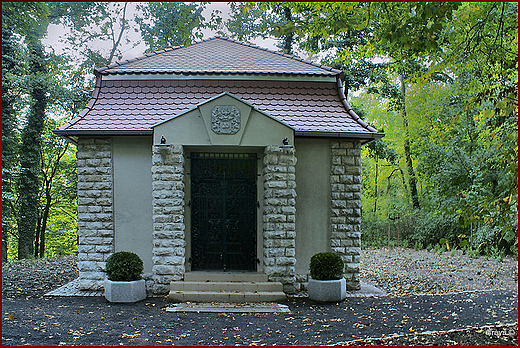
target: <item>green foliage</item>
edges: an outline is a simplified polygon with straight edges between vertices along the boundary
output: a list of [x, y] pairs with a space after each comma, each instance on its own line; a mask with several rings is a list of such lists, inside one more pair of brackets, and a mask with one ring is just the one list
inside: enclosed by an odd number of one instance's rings
[[298, 27], [297, 23], [301, 22], [301, 16], [297, 13], [293, 11], [293, 7], [291, 3], [268, 2], [259, 2], [255, 3], [230, 3], [231, 11], [231, 18], [226, 21], [225, 25], [233, 37], [240, 41], [248, 41], [258, 37], [265, 38], [273, 38], [277, 40], [277, 47], [283, 52], [287, 54], [296, 54], [293, 50], [296, 42], [302, 38], [306, 34]]
[[41, 36], [46, 30], [48, 23], [49, 10], [47, 4], [42, 2], [2, 2], [2, 28], [8, 27], [9, 30], [23, 36], [36, 34]]
[[[77, 248], [75, 186], [75, 162], [74, 153], [63, 139], [59, 139], [50, 132], [60, 124], [55, 119], [67, 117], [83, 108], [90, 93], [77, 85], [76, 75], [67, 73], [72, 69], [67, 58], [46, 54], [41, 40], [48, 23], [49, 9], [45, 3], [13, 3], [3, 7], [3, 53], [3, 72], [2, 76], [3, 94], [3, 140], [4, 150], [10, 153], [3, 158], [3, 194], [3, 226], [3, 239], [4, 255], [14, 258], [74, 253]], [[5, 253], [6, 237], [10, 242]]]
[[226, 28], [230, 31], [232, 36], [238, 40], [244, 42], [249, 42], [249, 40], [259, 37], [265, 39], [269, 37], [271, 29], [278, 20], [277, 16], [270, 11], [266, 11], [260, 7], [260, 4], [254, 3], [232, 2], [230, 4], [231, 14], [230, 18], [225, 23]]
[[[388, 245], [387, 233], [388, 235], [388, 222], [382, 218], [375, 217], [373, 214], [369, 214], [365, 214], [362, 220], [361, 225], [361, 229], [362, 233], [361, 237], [362, 247], [370, 246], [378, 248]], [[370, 215], [370, 217], [366, 216]]]
[[13, 84], [11, 76], [15, 70], [16, 62], [16, 43], [12, 29], [4, 21], [8, 15], [4, 13], [3, 7], [2, 26], [2, 260], [6, 261], [7, 257], [9, 234], [13, 224], [13, 209], [12, 205], [14, 168], [16, 167], [16, 159], [18, 140], [18, 136], [15, 110], [16, 96], [13, 90]]
[[107, 259], [106, 265], [106, 269], [107, 275], [109, 280], [116, 281], [131, 281], [138, 280], [142, 278], [141, 274], [144, 268], [142, 259], [136, 254], [131, 252], [124, 251], [120, 251], [113, 254]]
[[[225, 23], [234, 38], [245, 41], [258, 37], [278, 39], [280, 48], [288, 52], [297, 46], [334, 67], [343, 70], [346, 90], [360, 92], [350, 103], [367, 122], [386, 133], [386, 138], [368, 144], [362, 148], [362, 222], [363, 244], [388, 245], [388, 226], [392, 233], [390, 244], [396, 246], [398, 229], [401, 244], [440, 251], [447, 247], [491, 255], [518, 254], [518, 3], [465, 3], [432, 2], [382, 3], [324, 2], [320, 3], [232, 3], [232, 18]], [[128, 18], [127, 3], [50, 3], [8, 2], [2, 4], [2, 195], [3, 239], [10, 238], [9, 256], [16, 255], [19, 234], [31, 229], [24, 222], [37, 219], [36, 228], [44, 229], [35, 240], [47, 255], [74, 253], [77, 247], [76, 235], [75, 166], [74, 149], [52, 135], [49, 131], [63, 121], [54, 124], [48, 119], [62, 120], [76, 116], [89, 99], [93, 86], [92, 70], [122, 57], [121, 47], [132, 24], [139, 23], [143, 38], [152, 50], [190, 42], [201, 37], [201, 29], [221, 25], [213, 13], [209, 21], [201, 16], [205, 3], [145, 3], [140, 5], [135, 18]], [[65, 54], [38, 56], [40, 40], [49, 21], [65, 25], [71, 31], [64, 36]], [[44, 126], [41, 132], [41, 155], [35, 152], [38, 141], [29, 130], [43, 115], [34, 113], [36, 109], [45, 109]], [[36, 218], [33, 207], [23, 206], [29, 195], [37, 201]], [[24, 190], [26, 178], [32, 179], [32, 189]], [[43, 60], [45, 73], [34, 68]], [[110, 44], [108, 50], [100, 48], [102, 42]], [[43, 166], [29, 168], [38, 161]]]
[[[42, 139], [44, 145], [42, 163], [42, 169], [40, 175], [42, 182], [40, 193], [39, 223], [38, 234], [35, 240], [35, 248], [40, 257], [51, 256], [55, 253], [67, 255], [77, 250], [76, 227], [76, 197], [75, 152], [70, 150], [69, 143], [53, 134], [52, 129], [59, 127], [59, 122], [49, 119]], [[52, 239], [46, 239], [46, 235]], [[69, 247], [68, 252], [65, 246]]]
[[[398, 155], [396, 151], [388, 146], [387, 142], [382, 138], [381, 138], [366, 145], [368, 152], [369, 156], [373, 158], [384, 159], [391, 163], [395, 163], [398, 159]], [[382, 129], [379, 131], [384, 132]]]
[[332, 280], [341, 279], [343, 276], [344, 267], [344, 263], [342, 259], [339, 255], [331, 252], [321, 252], [313, 255], [310, 260], [310, 264], [309, 268], [311, 277], [317, 280]]
[[[516, 86], [518, 46], [517, 33], [517, 3], [462, 3], [443, 26], [443, 51], [431, 56], [432, 63], [427, 70], [418, 70], [408, 82], [406, 107], [410, 138], [410, 153], [417, 175], [421, 212], [408, 213], [407, 205], [397, 204], [404, 209], [398, 223], [402, 234], [413, 245], [440, 248], [461, 248], [484, 254], [497, 254], [493, 249], [517, 255], [518, 241], [518, 93]], [[401, 172], [402, 158], [393, 167], [376, 155], [383, 152], [377, 143], [363, 150], [362, 170], [363, 184], [363, 233], [387, 238], [383, 227], [391, 210], [392, 203], [405, 195], [404, 186], [395, 182], [392, 190], [384, 190], [384, 183], [391, 169], [394, 177]], [[395, 121], [382, 113], [366, 95], [361, 94], [357, 103], [368, 105], [368, 122], [380, 127], [384, 124], [386, 135], [385, 142], [400, 155], [402, 130]], [[377, 214], [372, 214], [375, 201], [379, 200]], [[368, 240], [375, 244], [374, 238]], [[414, 218], [413, 226], [409, 221]], [[408, 226], [414, 227], [408, 232]], [[366, 228], [372, 229], [368, 234]]]
[[442, 34], [443, 30], [452, 18], [454, 12], [462, 4], [459, 2], [381, 2], [374, 10], [374, 21], [379, 20], [374, 24], [375, 30], [375, 37], [379, 39], [381, 45], [387, 46], [386, 50], [396, 51], [401, 50], [405, 51], [407, 55], [416, 55], [434, 52], [440, 49], [442, 42]]
[[203, 38], [202, 29], [209, 28], [215, 28], [220, 21], [212, 17], [212, 23], [207, 23], [205, 18], [202, 16], [202, 12], [205, 8], [205, 3], [190, 3], [190, 4], [179, 2], [152, 2], [137, 7], [143, 11], [143, 17], [135, 18], [138, 24], [144, 41], [148, 47], [147, 52], [152, 52], [161, 50], [165, 48], [191, 44], [193, 40], [199, 39]]

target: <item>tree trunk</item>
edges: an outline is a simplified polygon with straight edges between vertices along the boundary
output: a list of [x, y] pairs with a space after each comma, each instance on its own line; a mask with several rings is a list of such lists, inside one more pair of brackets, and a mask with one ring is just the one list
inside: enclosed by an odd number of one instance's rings
[[406, 111], [406, 89], [404, 76], [401, 73], [400, 78], [401, 89], [402, 103], [403, 103], [402, 108], [403, 127], [404, 133], [404, 150], [407, 168], [409, 180], [408, 184], [412, 201], [412, 205], [414, 209], [420, 208], [418, 197], [417, 183], [415, 171], [414, 172], [410, 148], [408, 123]]
[[39, 252], [40, 233], [41, 229], [40, 228], [41, 224], [41, 220], [42, 219], [38, 218], [38, 222], [36, 227], [36, 231], [34, 241], [34, 258], [38, 258]]
[[38, 35], [32, 33], [28, 38], [28, 47], [30, 51], [29, 64], [31, 84], [30, 94], [32, 99], [32, 103], [28, 116], [27, 122], [22, 134], [22, 142], [20, 150], [20, 160], [21, 170], [19, 184], [20, 195], [19, 200], [20, 204], [19, 209], [19, 223], [18, 258], [22, 259], [30, 257], [34, 254], [34, 241], [38, 220], [39, 192], [39, 176], [41, 165], [41, 135], [43, 131], [45, 116], [45, 111], [47, 104], [47, 87], [46, 89], [43, 75], [46, 72], [44, 52]]
[[12, 171], [16, 166], [17, 141], [15, 130], [15, 121], [16, 119], [13, 107], [14, 99], [10, 91], [10, 85], [9, 81], [5, 76], [13, 71], [15, 66], [13, 40], [12, 33], [7, 26], [2, 26], [2, 124], [2, 262], [7, 262], [7, 257], [9, 234], [13, 212], [11, 208], [12, 188], [12, 179], [13, 181]]
[[42, 216], [40, 230], [39, 254], [39, 258], [43, 258], [45, 254], [45, 235], [46, 227], [50, 211], [52, 200], [51, 192], [50, 189], [50, 185], [46, 193], [46, 203]]
[[[41, 258], [45, 257], [45, 230], [42, 230], [41, 234], [40, 235], [40, 253], [39, 257]], [[46, 226], [46, 223], [45, 224]]]
[[[292, 54], [292, 47], [294, 38], [294, 34], [291, 32], [287, 34], [284, 37], [283, 52], [287, 54]], [[286, 21], [288, 22], [292, 21], [292, 17], [291, 10], [288, 6], [283, 8], [284, 12], [284, 16]]]
[[378, 157], [376, 157], [375, 176], [374, 184], [375, 186], [375, 196], [374, 209], [374, 213], [378, 212], [377, 211], [378, 195]]

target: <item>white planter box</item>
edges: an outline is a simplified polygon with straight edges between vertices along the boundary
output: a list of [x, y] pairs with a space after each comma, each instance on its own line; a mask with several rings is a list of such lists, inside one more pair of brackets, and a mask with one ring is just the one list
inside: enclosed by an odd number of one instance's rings
[[112, 281], [105, 278], [104, 286], [105, 290], [104, 294], [106, 299], [111, 302], [124, 303], [131, 303], [135, 302], [140, 301], [146, 298], [146, 288], [144, 279], [133, 281]]
[[344, 300], [346, 297], [346, 281], [344, 277], [338, 280], [315, 280], [310, 278], [307, 286], [308, 290], [309, 298], [312, 300], [322, 302], [338, 302]]

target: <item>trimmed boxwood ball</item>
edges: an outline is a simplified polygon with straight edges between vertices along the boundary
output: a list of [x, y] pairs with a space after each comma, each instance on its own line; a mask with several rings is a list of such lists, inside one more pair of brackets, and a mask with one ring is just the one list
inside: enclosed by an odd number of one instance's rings
[[107, 275], [109, 280], [114, 281], [132, 281], [139, 280], [143, 277], [141, 275], [144, 268], [142, 259], [136, 254], [131, 252], [125, 251], [120, 251], [111, 255], [107, 260], [106, 265], [106, 269]]
[[310, 274], [313, 279], [318, 280], [337, 280], [343, 278], [344, 264], [342, 258], [338, 255], [332, 252], [321, 252], [323, 253], [318, 253], [312, 256], [310, 260]]

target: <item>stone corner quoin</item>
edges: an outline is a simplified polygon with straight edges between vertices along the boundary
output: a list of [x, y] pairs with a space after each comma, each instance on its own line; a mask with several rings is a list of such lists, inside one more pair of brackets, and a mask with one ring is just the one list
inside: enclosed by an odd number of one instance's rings
[[78, 217], [78, 268], [80, 273], [79, 286], [80, 290], [99, 290], [103, 289], [106, 267], [106, 260], [114, 251], [114, 229], [113, 188], [112, 143], [109, 139], [80, 138], [77, 143]]
[[359, 142], [345, 141], [334, 141], [330, 142], [331, 166], [330, 180], [331, 200], [330, 235], [330, 246], [332, 251], [340, 255], [345, 263], [345, 274], [347, 289], [352, 290], [360, 289], [359, 273], [360, 269], [361, 237], [360, 227], [361, 221], [361, 152], [361, 146]]

